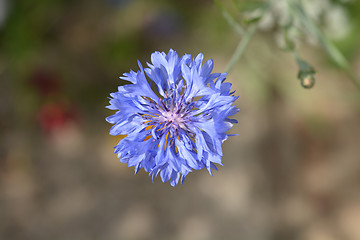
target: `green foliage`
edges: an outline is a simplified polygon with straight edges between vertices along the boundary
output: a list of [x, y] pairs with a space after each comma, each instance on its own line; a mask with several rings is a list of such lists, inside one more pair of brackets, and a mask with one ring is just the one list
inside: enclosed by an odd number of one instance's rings
[[[275, 26], [281, 29], [283, 36], [285, 45], [282, 49], [294, 53], [295, 59], [299, 67], [298, 77], [300, 80], [303, 87], [310, 88], [314, 85], [315, 80], [314, 78], [315, 70], [309, 63], [299, 58], [296, 52], [296, 45], [290, 36], [289, 32], [293, 29], [297, 29], [306, 37], [315, 38], [324, 50], [328, 56], [336, 65], [344, 70], [356, 86], [360, 89], [360, 80], [357, 76], [351, 69], [348, 61], [343, 54], [337, 47], [323, 32], [319, 26], [309, 14], [303, 4], [302, 0], [295, 0], [280, 2], [276, 2], [271, 0], [263, 1], [246, 1], [232, 0], [233, 4], [235, 5], [239, 15], [243, 15], [243, 24], [248, 25], [258, 25], [266, 12], [274, 22], [275, 20]], [[248, 31], [244, 31], [241, 35], [243, 35], [241, 40], [230, 61], [227, 70], [230, 70], [233, 66], [241, 57], [253, 34]], [[239, 25], [233, 20], [236, 19], [227, 12], [219, 0], [215, 0], [216, 4], [226, 20], [231, 25], [235, 32], [239, 32]], [[283, 4], [283, 9], [279, 10], [279, 6], [274, 4]], [[280, 21], [281, 17], [283, 21]], [[284, 18], [286, 22], [284, 24]]]

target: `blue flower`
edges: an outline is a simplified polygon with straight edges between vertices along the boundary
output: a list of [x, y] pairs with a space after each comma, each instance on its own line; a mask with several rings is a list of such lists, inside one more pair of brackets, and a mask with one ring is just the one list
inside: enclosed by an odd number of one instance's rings
[[227, 118], [240, 110], [231, 104], [237, 99], [230, 91], [232, 84], [225, 81], [226, 73], [211, 73], [213, 68], [213, 61], [209, 60], [202, 64], [204, 55], [200, 53], [194, 60], [189, 53], [180, 58], [172, 48], [167, 54], [163, 52], [154, 52], [151, 56], [151, 63], [147, 64], [149, 68], [143, 68], [138, 60], [140, 71], [131, 71], [119, 77], [132, 83], [118, 87], [118, 91], [110, 94], [110, 104], [107, 108], [118, 111], [105, 119], [113, 125], [110, 131], [110, 135], [126, 135], [115, 147], [115, 151], [122, 162], [135, 167], [135, 174], [142, 168], [152, 176], [153, 181], [159, 173], [163, 182], [170, 181], [171, 186], [176, 186], [180, 179], [182, 184], [190, 171], [206, 168], [212, 176], [212, 169], [218, 170], [215, 164], [222, 165], [222, 149], [221, 144], [230, 136], [226, 133], [237, 120]]

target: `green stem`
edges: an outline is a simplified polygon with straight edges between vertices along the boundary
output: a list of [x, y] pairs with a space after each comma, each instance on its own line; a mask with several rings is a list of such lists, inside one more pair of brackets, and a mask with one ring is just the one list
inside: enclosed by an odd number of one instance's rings
[[231, 70], [238, 61], [240, 59], [249, 43], [257, 28], [257, 24], [253, 24], [245, 34], [239, 43], [235, 51], [226, 68], [225, 72], [230, 72]]
[[216, 4], [218, 8], [221, 12], [224, 18], [237, 34], [241, 36], [245, 33], [245, 31], [236, 21], [224, 7], [219, 0], [215, 0], [215, 4]]

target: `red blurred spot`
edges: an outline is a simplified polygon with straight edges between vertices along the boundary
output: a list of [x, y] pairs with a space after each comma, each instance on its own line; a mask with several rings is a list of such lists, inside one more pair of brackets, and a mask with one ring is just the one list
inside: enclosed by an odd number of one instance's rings
[[43, 105], [40, 109], [38, 113], [38, 119], [40, 126], [45, 133], [51, 133], [55, 131], [60, 130], [64, 127], [69, 123], [74, 123], [78, 122], [77, 112], [74, 107], [69, 106], [61, 103], [48, 103]]

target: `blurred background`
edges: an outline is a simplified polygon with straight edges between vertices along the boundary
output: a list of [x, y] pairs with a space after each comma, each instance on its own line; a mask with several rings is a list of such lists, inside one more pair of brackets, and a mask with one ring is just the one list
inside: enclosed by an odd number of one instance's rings
[[[134, 170], [119, 162], [112, 150], [120, 139], [107, 134], [111, 126], [104, 119], [114, 113], [106, 109], [109, 93], [117, 91], [117, 86], [125, 83], [117, 78], [131, 69], [137, 70], [137, 58], [143, 63], [150, 60], [150, 54], [155, 51], [168, 51], [171, 47], [181, 55], [204, 53], [205, 59], [214, 58], [216, 72], [223, 72], [240, 39], [230, 28], [213, 2], [209, 0], [156, 1], [134, 0], [0, 0], [0, 239], [9, 240], [90, 239], [159, 240], [207, 239], [278, 240], [360, 240], [360, 93], [343, 72], [336, 67], [312, 40], [298, 46], [298, 52], [317, 69], [315, 87], [309, 90], [302, 88], [296, 77], [298, 69], [292, 55], [279, 49], [275, 26], [270, 22], [255, 35], [243, 57], [227, 77], [239, 97], [236, 103], [241, 110], [235, 117], [239, 122], [229, 133], [239, 133], [224, 143], [223, 167], [211, 177], [205, 169], [190, 174], [185, 183], [174, 188], [158, 179], [153, 184], [143, 169], [134, 177]], [[350, 61], [353, 68], [360, 77], [360, 1], [322, 1], [333, 7], [343, 21], [341, 26], [334, 16], [325, 18], [320, 24], [333, 26], [325, 30]], [[314, 3], [313, 9], [319, 12], [325, 6]], [[231, 9], [231, 0], [224, 3]]]

